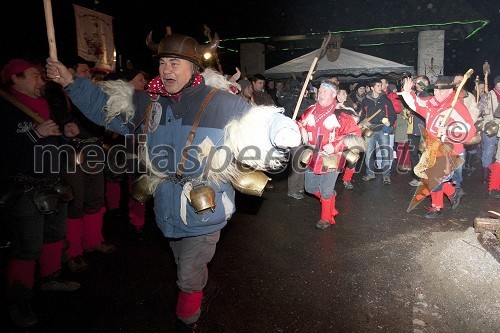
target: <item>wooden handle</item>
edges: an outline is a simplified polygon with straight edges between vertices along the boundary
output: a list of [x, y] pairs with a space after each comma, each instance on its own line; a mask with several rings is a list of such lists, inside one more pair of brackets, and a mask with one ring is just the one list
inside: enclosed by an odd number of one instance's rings
[[316, 64], [319, 58], [315, 57], [311, 66], [308, 73], [303, 86], [297, 103], [295, 108], [293, 116], [291, 119], [295, 119], [298, 113], [298, 111], [302, 102], [305, 91], [308, 83], [309, 83], [309, 79]]
[[0, 96], [18, 108], [38, 123], [42, 123], [46, 121], [45, 119], [35, 112], [20, 102], [12, 96], [6, 92], [0, 89]]
[[447, 120], [450, 116], [459, 97], [461, 91], [463, 87], [468, 79], [473, 73], [473, 69], [469, 69], [464, 75], [464, 78], [458, 87], [451, 105], [451, 107], [443, 119], [440, 124], [440, 127], [445, 127], [446, 122]]
[[49, 54], [50, 58], [54, 61], [58, 61], [56, 44], [55, 33], [53, 22], [52, 9], [51, 0], [44, 0], [44, 8], [46, 24], [48, 41], [49, 45]]
[[302, 101], [307, 86], [309, 82], [309, 80], [316, 65], [324, 49], [325, 49], [329, 42], [331, 38], [331, 33], [329, 33], [328, 38], [325, 37], [322, 44], [315, 57], [310, 67], [306, 77], [300, 94], [295, 108], [294, 113], [291, 119], [295, 120], [296, 117]]
[[485, 93], [488, 93], [489, 91], [488, 82], [488, 78], [489, 72], [485, 72], [484, 75], [485, 86], [484, 90], [485, 88]]
[[479, 75], [477, 75], [476, 78], [475, 82], [476, 96], [476, 103], [480, 102], [479, 101]]
[[376, 111], [373, 115], [369, 117], [364, 119], [365, 120], [369, 122], [379, 113], [381, 112], [381, 109], [380, 109]]

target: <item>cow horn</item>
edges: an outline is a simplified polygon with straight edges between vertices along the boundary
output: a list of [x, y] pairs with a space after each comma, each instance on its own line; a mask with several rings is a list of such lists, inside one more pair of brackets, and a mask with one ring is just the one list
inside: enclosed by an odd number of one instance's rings
[[219, 37], [217, 33], [215, 33], [214, 37], [209, 45], [200, 45], [198, 46], [201, 54], [214, 51], [217, 47], [220, 41]]
[[151, 30], [147, 36], [146, 41], [146, 45], [153, 51], [157, 52], [158, 50], [159, 45], [158, 43], [154, 43], [152, 39], [152, 32]]

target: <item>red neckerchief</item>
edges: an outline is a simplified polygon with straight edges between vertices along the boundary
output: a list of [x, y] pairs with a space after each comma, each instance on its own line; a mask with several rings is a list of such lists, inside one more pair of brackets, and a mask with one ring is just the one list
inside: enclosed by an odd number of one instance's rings
[[[178, 100], [183, 91], [182, 90], [177, 93], [173, 94], [168, 93], [165, 89], [161, 80], [160, 76], [158, 76], [149, 82], [147, 91], [149, 95], [153, 96], [154, 95], [159, 95], [167, 97], [172, 97], [175, 101], [179, 101]], [[191, 87], [194, 87], [198, 85], [202, 82], [202, 76], [203, 75], [199, 74], [194, 78], [192, 85], [191, 83]]]
[[324, 118], [331, 114], [332, 114], [332, 108], [334, 111], [334, 108], [336, 104], [335, 100], [333, 103], [325, 107], [322, 107], [318, 102], [315, 108], [314, 113], [315, 122], [318, 123]]
[[10, 86], [9, 92], [14, 98], [35, 112], [43, 118], [43, 119], [48, 120], [50, 119], [50, 113], [49, 106], [47, 102], [43, 97], [35, 98], [29, 96], [16, 90]]

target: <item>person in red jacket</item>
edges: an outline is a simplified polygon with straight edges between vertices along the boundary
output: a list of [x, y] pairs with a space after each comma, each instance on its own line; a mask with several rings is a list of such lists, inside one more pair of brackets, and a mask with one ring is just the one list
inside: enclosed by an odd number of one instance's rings
[[393, 84], [389, 84], [388, 80], [384, 78], [380, 79], [382, 83], [382, 89], [392, 103], [395, 113], [398, 114], [403, 110], [403, 105], [397, 94], [398, 93], [393, 90], [397, 87]]
[[[469, 142], [476, 133], [475, 127], [469, 111], [460, 99], [456, 102], [450, 115], [445, 124], [441, 124], [442, 120], [451, 108], [454, 98], [454, 85], [451, 77], [445, 76], [439, 76], [435, 84], [430, 87], [434, 89], [434, 96], [419, 98], [412, 90], [412, 82], [411, 78], [404, 79], [403, 90], [402, 96], [409, 107], [426, 119], [426, 129], [430, 134], [451, 145], [454, 153], [463, 158], [464, 150], [463, 142]], [[455, 188], [455, 183], [453, 179], [453, 175], [461, 165], [447, 177], [430, 193], [432, 206], [426, 216], [426, 218], [437, 218], [442, 214], [442, 210], [444, 206], [443, 199], [443, 192], [449, 199], [453, 209], [457, 208], [463, 192]]]
[[347, 149], [356, 147], [360, 150], [364, 148], [364, 142], [361, 136], [361, 131], [352, 116], [344, 113], [336, 113], [338, 87], [331, 83], [322, 82], [319, 89], [317, 102], [308, 108], [299, 121], [299, 126], [305, 144], [315, 148], [307, 163], [308, 167], [305, 174], [305, 191], [314, 195], [321, 200], [321, 218], [316, 224], [316, 228], [324, 229], [336, 223], [334, 217], [339, 213], [335, 207], [335, 200], [336, 194], [334, 187], [339, 174], [345, 163], [342, 152]]

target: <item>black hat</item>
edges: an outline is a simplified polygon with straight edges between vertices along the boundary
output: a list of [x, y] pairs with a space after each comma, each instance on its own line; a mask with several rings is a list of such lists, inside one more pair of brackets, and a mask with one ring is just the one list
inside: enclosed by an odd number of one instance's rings
[[500, 82], [500, 75], [497, 75], [494, 79], [494, 85], [495, 85]]
[[453, 83], [453, 77], [449, 76], [438, 76], [435, 83], [430, 85], [429, 88], [430, 89], [452, 89], [456, 88], [456, 84]]

